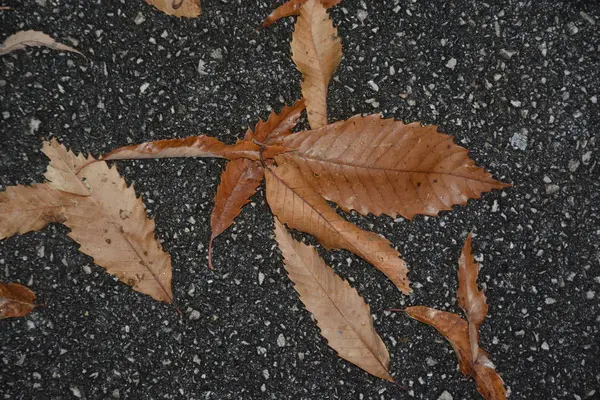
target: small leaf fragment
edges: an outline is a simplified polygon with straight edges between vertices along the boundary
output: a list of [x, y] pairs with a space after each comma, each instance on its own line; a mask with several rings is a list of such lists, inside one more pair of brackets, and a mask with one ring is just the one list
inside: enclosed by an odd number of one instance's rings
[[17, 283], [9, 283], [7, 284], [0, 282], [0, 320], [8, 318], [25, 316], [31, 312], [36, 306], [34, 303], [36, 296], [29, 288]]
[[112, 151], [101, 157], [101, 160], [144, 159], [172, 158], [185, 157], [210, 157], [225, 158], [230, 160], [244, 158], [255, 160], [261, 160], [261, 150], [263, 159], [268, 159], [273, 157], [286, 151], [286, 149], [280, 146], [267, 146], [263, 149], [258, 145], [250, 141], [240, 141], [233, 145], [227, 145], [213, 137], [201, 135], [178, 139], [169, 139], [146, 142], [136, 145], [123, 146]]
[[[271, 25], [278, 20], [289, 16], [296, 15], [300, 14], [300, 8], [305, 4], [307, 0], [288, 0], [283, 4], [277, 7], [265, 20], [263, 24], [263, 29]], [[342, 0], [320, 0], [325, 8], [330, 8], [340, 3]]]
[[0, 46], [0, 56], [5, 55], [17, 50], [24, 49], [27, 47], [39, 47], [44, 46], [59, 51], [64, 51], [73, 52], [83, 56], [81, 52], [69, 46], [56, 42], [51, 36], [39, 31], [30, 30], [26, 31], [20, 31], [8, 37]]
[[303, 96], [305, 100], [309, 124], [314, 130], [327, 124], [327, 93], [330, 80], [342, 57], [342, 47], [341, 42], [325, 8], [319, 0], [307, 0], [301, 9], [299, 18], [296, 23], [291, 42], [292, 58], [297, 68], [303, 75], [301, 86]]
[[374, 328], [369, 306], [348, 282], [339, 277], [322, 259], [313, 247], [294, 240], [281, 223], [275, 217], [275, 229], [276, 239], [285, 260], [285, 267], [294, 286], [306, 308], [315, 316], [322, 335], [328, 340], [328, 345], [338, 352], [339, 356], [377, 377], [394, 382], [389, 372], [390, 357], [386, 347]]
[[200, 0], [145, 0], [146, 3], [155, 7], [159, 10], [169, 15], [172, 15], [178, 17], [195, 18], [201, 16], [201, 9]]
[[336, 213], [327, 203], [303, 178], [301, 173], [294, 165], [284, 164], [277, 167], [268, 168], [265, 172], [267, 201], [273, 213], [284, 223], [290, 227], [314, 235], [327, 249], [342, 248], [352, 252], [365, 260], [384, 273], [403, 293], [407, 294], [411, 292], [405, 262], [401, 259], [399, 254], [386, 239], [376, 233], [365, 231], [347, 221]]
[[76, 197], [70, 195], [51, 188], [48, 184], [37, 184], [30, 186], [8, 186], [5, 192], [0, 192], [0, 240], [11, 236], [18, 233], [22, 235], [27, 232], [40, 230], [45, 227], [48, 223], [59, 222], [63, 222], [66, 218], [66, 209], [75, 207], [77, 203]]

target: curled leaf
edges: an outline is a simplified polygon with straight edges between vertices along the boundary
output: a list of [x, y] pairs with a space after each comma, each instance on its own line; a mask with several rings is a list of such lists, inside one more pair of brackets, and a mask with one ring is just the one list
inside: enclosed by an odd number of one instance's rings
[[[59, 163], [66, 167], [61, 174], [46, 174], [57, 181], [52, 183], [59, 186], [74, 179], [81, 179], [87, 189], [87, 196], [78, 196], [77, 207], [65, 209], [66, 219], [63, 223], [72, 230], [68, 235], [80, 245], [80, 251], [94, 258], [94, 262], [137, 291], [151, 296], [156, 300], [172, 303], [173, 299], [171, 288], [171, 260], [154, 236], [154, 221], [147, 218], [145, 209], [141, 199], [136, 197], [133, 187], [129, 187], [114, 167], [109, 169], [105, 162], [96, 162], [90, 155], [87, 159], [81, 155], [76, 156], [55, 141], [45, 144], [43, 151], [51, 160], [49, 171]], [[89, 163], [91, 164], [76, 175], [81, 166]], [[62, 160], [70, 160], [70, 163], [61, 163]]]
[[417, 214], [436, 215], [442, 210], [448, 210], [457, 204], [466, 204], [468, 199], [480, 197], [483, 192], [505, 188], [509, 185], [494, 180], [490, 174], [478, 166], [467, 156], [468, 150], [454, 144], [451, 137], [437, 132], [435, 126], [422, 126], [417, 123], [407, 124], [389, 119], [382, 119], [380, 115], [363, 116], [358, 115], [346, 120], [331, 124], [316, 130], [299, 132], [284, 138], [281, 142], [283, 146], [294, 150], [276, 157], [278, 163], [292, 163], [300, 169], [305, 180], [327, 200], [335, 202], [344, 210], [355, 210], [364, 215], [371, 213], [377, 215], [386, 214], [394, 217], [400, 215], [411, 220]]
[[250, 141], [241, 141], [233, 145], [227, 145], [213, 137], [201, 135], [178, 139], [169, 139], [146, 142], [137, 145], [123, 146], [112, 151], [101, 157], [101, 160], [142, 159], [172, 158], [185, 157], [213, 157], [231, 159], [245, 158], [253, 160], [261, 160], [261, 150], [263, 159], [272, 158], [277, 155], [286, 151], [282, 146], [267, 146], [263, 149], [258, 145]]
[[315, 316], [322, 335], [327, 339], [328, 345], [338, 352], [339, 356], [377, 377], [394, 382], [389, 372], [390, 357], [386, 347], [374, 328], [369, 306], [347, 282], [341, 278], [323, 261], [314, 248], [294, 240], [279, 221], [275, 218], [275, 232], [277, 241], [285, 260], [285, 267], [294, 286], [306, 308]]
[[18, 233], [23, 234], [27, 232], [40, 230], [49, 223], [56, 222], [63, 222], [66, 218], [66, 209], [75, 207], [77, 203], [76, 197], [67, 194], [54, 189], [46, 184], [38, 184], [31, 186], [13, 186], [7, 187], [6, 191], [0, 193], [0, 239], [6, 238]]
[[178, 17], [182, 17], [193, 18], [197, 17], [201, 15], [201, 11], [200, 0], [145, 0], [147, 4], [152, 5], [164, 13]]
[[[288, 0], [283, 4], [277, 7], [265, 20], [263, 24], [263, 29], [271, 25], [278, 20], [289, 16], [296, 15], [300, 14], [300, 8], [305, 4], [307, 0]], [[340, 3], [342, 0], [320, 0], [325, 8], [330, 8]]]
[[39, 31], [30, 30], [26, 31], [20, 31], [8, 37], [0, 46], [0, 55], [4, 55], [20, 49], [24, 49], [27, 47], [39, 47], [44, 46], [55, 50], [73, 52], [83, 56], [83, 54], [77, 50], [69, 46], [56, 42], [51, 36]]
[[0, 320], [13, 317], [21, 317], [30, 313], [36, 306], [34, 303], [36, 296], [31, 290], [24, 286], [17, 283], [10, 283], [6, 284], [0, 282]]
[[272, 211], [281, 221], [290, 227], [314, 235], [327, 249], [339, 248], [348, 250], [370, 263], [385, 274], [403, 293], [407, 294], [411, 292], [407, 275], [406, 265], [396, 250], [392, 248], [388, 240], [377, 234], [363, 230], [347, 221], [337, 214], [317, 192], [303, 179], [302, 175], [294, 165], [284, 164], [277, 167], [268, 168], [265, 173], [267, 200]]
[[292, 58], [296, 66], [303, 76], [303, 80], [301, 84], [302, 94], [305, 99], [308, 118], [311, 128], [316, 129], [327, 124], [327, 95], [329, 82], [342, 57], [342, 50], [341, 41], [324, 7], [319, 0], [307, 0], [301, 9], [299, 18], [296, 23], [291, 42]]

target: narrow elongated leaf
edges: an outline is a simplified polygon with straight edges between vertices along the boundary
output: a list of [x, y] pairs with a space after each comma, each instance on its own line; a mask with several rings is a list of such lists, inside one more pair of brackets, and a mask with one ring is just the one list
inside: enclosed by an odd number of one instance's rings
[[[116, 149], [104, 155], [101, 159], [105, 161], [109, 160], [132, 159], [147, 159], [189, 157], [212, 157], [232, 159], [245, 158], [253, 160], [260, 160], [260, 155], [261, 147], [250, 141], [241, 141], [233, 145], [227, 145], [215, 138], [202, 135], [179, 139], [170, 139], [147, 142], [136, 145], [124, 146]], [[263, 152], [263, 159], [271, 158], [285, 151], [281, 146], [267, 146]]]
[[462, 373], [467, 376], [471, 376], [475, 379], [479, 393], [487, 400], [502, 400], [506, 399], [506, 390], [502, 379], [495, 369], [494, 364], [490, 361], [489, 356], [484, 350], [478, 349], [478, 358], [474, 361], [471, 353], [469, 337], [469, 329], [467, 321], [455, 314], [437, 310], [432, 308], [422, 306], [408, 307], [406, 312], [410, 317], [432, 326], [446, 338], [452, 346], [456, 353], [459, 361], [459, 366]]
[[345, 210], [355, 210], [364, 215], [371, 213], [376, 215], [387, 214], [393, 217], [400, 215], [411, 220], [416, 214], [436, 215], [442, 210], [449, 210], [455, 204], [466, 204], [468, 199], [481, 197], [481, 193], [510, 186], [493, 179], [491, 175], [478, 166], [468, 157], [466, 149], [454, 144], [451, 137], [437, 132], [435, 126], [422, 126], [416, 123], [406, 125], [399, 121], [384, 119], [379, 115], [362, 116], [358, 115], [344, 121], [338, 122], [313, 131], [304, 131], [286, 137], [281, 142], [285, 147], [295, 150], [276, 157], [278, 163], [293, 163], [301, 170], [305, 180], [326, 199], [336, 203]]
[[208, 252], [208, 258], [209, 268], [213, 269], [212, 258], [213, 240], [224, 231], [231, 226], [234, 220], [239, 214], [243, 206], [249, 202], [250, 197], [254, 194], [261, 183], [263, 178], [263, 168], [260, 162], [246, 159], [231, 160], [227, 165], [221, 176], [221, 181], [215, 196], [215, 205], [211, 215], [211, 235]]
[[478, 289], [477, 282], [479, 265], [475, 261], [472, 252], [472, 236], [470, 233], [466, 240], [459, 259], [458, 276], [458, 291], [457, 296], [459, 305], [464, 312], [469, 323], [469, 337], [473, 362], [478, 358], [479, 326], [483, 323], [488, 311], [488, 307], [484, 293]]
[[[266, 19], [263, 24], [265, 28], [271, 25], [278, 20], [289, 16], [296, 15], [300, 15], [300, 8], [305, 4], [307, 0], [288, 0], [287, 2], [281, 5], [274, 10]], [[342, 0], [320, 0], [325, 8], [330, 8], [335, 5], [339, 4]]]
[[195, 18], [201, 15], [201, 11], [200, 0], [145, 0], [147, 4], [153, 5], [154, 6], [161, 11], [167, 14], [179, 17]]
[[[88, 196], [79, 196], [77, 207], [65, 209], [66, 219], [63, 223], [72, 230], [68, 235], [80, 244], [80, 251], [94, 258], [94, 262], [137, 291], [151, 296], [157, 300], [172, 303], [173, 299], [171, 288], [171, 261], [169, 255], [163, 251], [160, 244], [154, 237], [154, 221], [148, 219], [141, 199], [136, 197], [133, 187], [129, 187], [113, 166], [110, 170], [105, 162], [93, 162], [76, 176], [75, 172], [83, 165], [95, 161], [90, 155], [87, 159], [80, 155], [76, 156], [53, 140], [42, 149], [51, 160], [50, 170], [61, 160], [72, 160], [61, 174], [49, 173], [54, 185], [61, 187], [67, 182], [71, 182], [75, 176], [83, 181], [88, 189]], [[67, 175], [69, 168], [72, 176]]]
[[324, 7], [319, 0], [308, 0], [301, 8], [300, 15], [296, 23], [291, 43], [292, 59], [303, 76], [303, 80], [301, 84], [302, 94], [306, 101], [308, 120], [312, 130], [327, 124], [327, 95], [329, 82], [335, 70], [341, 61], [342, 51], [341, 41]]
[[38, 184], [31, 186], [13, 186], [7, 187], [6, 191], [0, 193], [0, 239], [6, 238], [18, 233], [23, 234], [27, 232], [40, 230], [49, 223], [56, 222], [64, 222], [66, 215], [66, 209], [75, 207], [77, 203], [76, 198], [65, 193], [53, 189], [46, 184]]
[[374, 328], [369, 306], [347, 282], [339, 277], [322, 259], [314, 248], [294, 240], [279, 221], [275, 218], [275, 234], [280, 249], [285, 259], [285, 267], [294, 286], [306, 308], [315, 316], [322, 335], [327, 339], [328, 345], [338, 352], [339, 356], [378, 377], [394, 382], [389, 372], [390, 358], [386, 347]]
[[29, 288], [17, 283], [9, 283], [7, 284], [0, 282], [0, 320], [8, 318], [25, 316], [31, 312], [36, 306], [34, 303], [36, 296]]
[[[246, 159], [237, 159], [229, 162], [221, 177], [221, 182], [215, 196], [215, 205], [211, 215], [211, 236], [208, 251], [208, 262], [209, 268], [213, 269], [212, 258], [213, 241], [217, 236], [230, 227], [234, 220], [239, 214], [243, 206], [249, 202], [250, 197], [254, 194], [261, 183], [264, 175], [263, 167], [260, 162]], [[256, 124], [254, 133], [250, 129], [245, 133], [244, 141], [256, 140], [262, 143], [268, 143], [281, 137], [288, 135], [296, 124], [301, 113], [305, 109], [304, 100], [300, 99], [291, 106], [285, 106], [280, 113], [272, 112], [266, 122], [260, 121]]]
[[370, 263], [385, 274], [403, 293], [407, 294], [411, 292], [407, 275], [407, 268], [399, 253], [394, 249], [386, 239], [372, 232], [365, 231], [350, 223], [337, 214], [317, 192], [308, 185], [296, 167], [290, 164], [285, 164], [265, 170], [267, 200], [274, 214], [284, 223], [290, 227], [313, 235], [327, 248], [341, 248], [352, 252]]
[[30, 30], [26, 31], [20, 31], [8, 37], [0, 46], [0, 55], [4, 55], [20, 49], [24, 49], [27, 47], [39, 47], [44, 46], [55, 50], [73, 52], [83, 56], [83, 54], [77, 50], [69, 46], [56, 42], [51, 36], [39, 31]]

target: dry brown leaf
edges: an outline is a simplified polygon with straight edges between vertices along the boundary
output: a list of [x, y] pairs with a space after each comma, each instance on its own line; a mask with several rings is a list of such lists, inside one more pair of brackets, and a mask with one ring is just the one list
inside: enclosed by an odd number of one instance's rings
[[288, 274], [308, 311], [314, 315], [322, 335], [328, 340], [328, 345], [338, 352], [339, 356], [380, 378], [395, 382], [389, 372], [390, 357], [386, 347], [374, 328], [369, 306], [347, 282], [341, 278], [323, 261], [314, 248], [294, 240], [279, 221], [275, 218], [275, 234], [280, 249], [285, 259], [285, 266]]
[[470, 347], [468, 323], [458, 315], [422, 306], [409, 307], [405, 310], [410, 317], [434, 327], [439, 332], [449, 341], [456, 353], [459, 361], [459, 366], [462, 373], [467, 376], [471, 376], [475, 379], [479, 393], [487, 400], [502, 400], [506, 399], [506, 391], [503, 380], [495, 370], [494, 364], [489, 360], [489, 356], [483, 349], [479, 349], [477, 360], [473, 362]]
[[364, 215], [371, 213], [376, 215], [387, 214], [393, 217], [400, 215], [411, 220], [416, 214], [436, 215], [442, 210], [449, 210], [455, 204], [466, 204], [468, 199], [481, 197], [481, 193], [510, 186], [495, 180], [484, 169], [477, 167], [467, 154], [468, 150], [454, 144], [451, 137], [437, 132], [435, 126], [422, 126], [417, 123], [407, 124], [389, 119], [382, 119], [380, 115], [361, 116], [357, 115], [345, 121], [341, 121], [316, 130], [299, 132], [283, 139], [280, 144], [294, 150], [276, 157], [278, 163], [286, 162], [295, 164], [302, 172], [305, 180], [326, 199], [335, 202], [345, 210], [355, 210]]
[[153, 5], [154, 6], [161, 11], [169, 15], [180, 17], [194, 18], [201, 15], [201, 9], [200, 0], [145, 0], [147, 4]]
[[[213, 269], [212, 258], [213, 240], [230, 226], [239, 214], [243, 206], [249, 202], [249, 198], [254, 194], [261, 183], [264, 175], [263, 168], [260, 162], [246, 159], [231, 160], [221, 175], [221, 182], [215, 196], [215, 205], [211, 215], [211, 236], [208, 249], [208, 262], [209, 268]], [[304, 102], [302, 98], [290, 106], [285, 106], [279, 114], [273, 111], [266, 122], [260, 121], [256, 124], [254, 132], [247, 130], [244, 141], [256, 140], [263, 143], [268, 143], [276, 139], [288, 135], [296, 124], [299, 117], [304, 108]]]
[[66, 151], [59, 145], [58, 141], [54, 138], [50, 142], [44, 141], [42, 150], [49, 158], [50, 162], [46, 172], [44, 175], [48, 181], [48, 185], [55, 189], [66, 192], [82, 196], [90, 196], [89, 188], [73, 173], [76, 165], [79, 165], [79, 158], [71, 152]]
[[399, 253], [391, 247], [389, 241], [377, 234], [363, 230], [347, 221], [337, 214], [317, 192], [303, 179], [300, 171], [294, 166], [288, 163], [265, 170], [267, 200], [274, 214], [284, 223], [290, 227], [313, 235], [326, 247], [331, 249], [336, 248], [346, 249], [363, 258], [385, 274], [403, 293], [407, 294], [411, 292], [407, 275], [407, 268]]
[[[261, 147], [250, 141], [241, 141], [233, 145], [227, 145], [213, 137], [201, 135], [178, 139], [169, 139], [146, 142], [136, 145], [125, 146], [115, 149], [100, 158], [105, 161], [110, 160], [160, 158], [195, 157], [213, 157], [231, 159], [245, 158], [253, 160], [260, 160], [261, 156]], [[262, 152], [263, 159], [273, 158], [276, 155], [286, 151], [282, 146], [266, 146]]]
[[[263, 24], [264, 29], [265, 28], [271, 25], [278, 20], [286, 17], [300, 14], [300, 8], [305, 4], [307, 0], [289, 0], [276, 8], [266, 19]], [[320, 0], [324, 7], [328, 9], [340, 3], [342, 0]]]
[[65, 193], [53, 189], [46, 184], [38, 184], [31, 186], [8, 186], [5, 192], [0, 192], [0, 239], [6, 238], [18, 233], [23, 234], [27, 232], [40, 230], [49, 223], [56, 222], [64, 222], [66, 209], [75, 207], [77, 203], [76, 198]]
[[483, 291], [479, 291], [477, 283], [479, 265], [475, 261], [472, 252], [472, 235], [469, 233], [461, 253], [458, 270], [458, 291], [457, 296], [459, 305], [464, 312], [469, 323], [469, 338], [471, 345], [471, 353], [474, 362], [478, 357], [479, 327], [484, 321], [488, 311], [488, 307]]
[[56, 42], [51, 36], [39, 31], [30, 30], [26, 31], [20, 31], [8, 37], [0, 46], [0, 55], [4, 55], [20, 49], [24, 49], [27, 47], [39, 47], [44, 46], [55, 50], [73, 52], [83, 56], [83, 54], [77, 50], [69, 46]]
[[7, 284], [0, 282], [0, 320], [13, 317], [21, 317], [30, 313], [36, 306], [34, 303], [36, 296], [31, 290], [24, 286], [17, 283], [9, 283]]
[[327, 124], [327, 109], [326, 105], [329, 82], [342, 57], [342, 50], [341, 41], [324, 7], [319, 0], [308, 0], [302, 7], [294, 30], [291, 44], [292, 58], [304, 78], [301, 84], [302, 94], [305, 99], [308, 118], [309, 123], [312, 129], [316, 129]]
[[[80, 251], [94, 258], [94, 262], [137, 291], [151, 296], [156, 300], [172, 303], [173, 299], [171, 288], [171, 261], [169, 255], [163, 251], [160, 244], [154, 237], [154, 221], [148, 219], [141, 199], [136, 197], [133, 187], [129, 187], [113, 166], [110, 170], [105, 162], [94, 162], [80, 172], [78, 176], [88, 189], [88, 197], [80, 196], [76, 208], [65, 208], [66, 219], [63, 223], [72, 230], [68, 235], [80, 244]], [[81, 155], [76, 156], [54, 140], [44, 146], [43, 151], [51, 160], [50, 170], [66, 159], [70, 163], [61, 163], [69, 169], [61, 170], [60, 174], [49, 173], [55, 186], [61, 187], [72, 180], [79, 167], [94, 160], [90, 155], [87, 159]], [[67, 176], [70, 169], [72, 177]]]

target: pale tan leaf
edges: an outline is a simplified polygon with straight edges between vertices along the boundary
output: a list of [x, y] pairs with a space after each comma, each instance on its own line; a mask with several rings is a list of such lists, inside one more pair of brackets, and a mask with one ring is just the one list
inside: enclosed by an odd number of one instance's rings
[[26, 31], [20, 31], [8, 37], [0, 46], [0, 55], [4, 55], [27, 47], [39, 47], [44, 46], [55, 50], [73, 52], [83, 56], [83, 54], [77, 50], [69, 46], [56, 42], [51, 36], [39, 31], [30, 30]]
[[[160, 244], [154, 237], [154, 221], [148, 219], [141, 199], [136, 197], [133, 187], [129, 187], [113, 166], [110, 170], [105, 162], [94, 162], [81, 171], [78, 176], [88, 189], [88, 197], [80, 196], [77, 207], [65, 209], [66, 219], [63, 223], [72, 230], [68, 235], [80, 244], [80, 251], [94, 258], [94, 262], [137, 291], [151, 296], [157, 300], [172, 303], [173, 299], [171, 288], [171, 260], [168, 254], [163, 251]], [[55, 141], [44, 146], [44, 151], [51, 159], [52, 165], [58, 162], [55, 157], [66, 154], [66, 159], [73, 162], [63, 164], [69, 168], [73, 177], [80, 166], [95, 160], [90, 155], [87, 160], [80, 156], [74, 156]], [[64, 169], [57, 179], [64, 181], [73, 178], [64, 178], [68, 171]]]
[[302, 93], [305, 100], [309, 124], [313, 130], [327, 124], [327, 93], [330, 80], [342, 57], [342, 50], [341, 41], [327, 13], [325, 8], [319, 0], [308, 0], [301, 8], [300, 15], [296, 23], [291, 44], [292, 58], [298, 69], [303, 75], [303, 80], [301, 84]]
[[45, 141], [42, 150], [50, 160], [46, 173], [44, 175], [49, 182], [48, 185], [55, 189], [82, 196], [89, 196], [89, 189], [77, 176], [73, 174], [74, 166], [83, 164], [86, 160], [81, 153], [78, 157], [73, 152], [67, 151], [65, 147], [59, 145], [58, 141], [54, 138], [49, 142]]
[[267, 200], [274, 214], [284, 223], [290, 227], [314, 235], [326, 248], [339, 248], [348, 250], [361, 257], [381, 271], [405, 294], [411, 293], [406, 266], [400, 255], [385, 238], [372, 232], [365, 231], [350, 223], [337, 214], [317, 192], [308, 185], [296, 167], [290, 164], [284, 164], [277, 167], [265, 169]]
[[484, 293], [478, 289], [477, 281], [479, 270], [479, 266], [475, 261], [472, 252], [472, 235], [469, 233], [461, 253], [458, 270], [458, 291], [457, 296], [459, 305], [464, 312], [469, 323], [469, 338], [471, 345], [471, 353], [474, 361], [478, 358], [479, 326], [483, 323], [488, 311], [488, 307]]
[[149, 4], [154, 6], [161, 11], [169, 15], [180, 17], [194, 18], [201, 15], [201, 11], [200, 0], [145, 0], [147, 4]]
[[[225, 144], [213, 137], [201, 135], [178, 139], [169, 139], [146, 142], [139, 144], [120, 147], [108, 153], [100, 159], [105, 160], [140, 159], [176, 158], [181, 157], [213, 157], [226, 158], [231, 160], [235, 159], [244, 158], [255, 160], [260, 160], [261, 156], [261, 147], [250, 141], [240, 141], [233, 145], [229, 145]], [[263, 159], [271, 158], [285, 151], [284, 147], [278, 146], [266, 146], [262, 153]]]
[[328, 345], [338, 352], [339, 356], [377, 377], [394, 382], [389, 372], [390, 358], [386, 347], [374, 328], [369, 306], [349, 284], [338, 276], [322, 259], [314, 248], [294, 240], [281, 223], [275, 217], [275, 234], [280, 249], [285, 259], [285, 267], [294, 286], [306, 308], [315, 316], [322, 335], [327, 339]]
[[23, 234], [27, 232], [40, 230], [49, 223], [56, 222], [64, 222], [66, 215], [66, 209], [75, 207], [77, 203], [76, 198], [65, 193], [56, 190], [50, 187], [46, 184], [38, 184], [31, 186], [8, 186], [5, 192], [0, 192], [0, 239], [6, 238], [18, 233]]
[[417, 214], [436, 215], [442, 210], [449, 210], [455, 204], [466, 204], [468, 199], [480, 197], [485, 192], [510, 186], [495, 180], [484, 169], [477, 167], [467, 154], [468, 150], [454, 144], [451, 137], [437, 132], [435, 126], [422, 126], [417, 123], [407, 124], [389, 119], [382, 119], [380, 115], [361, 116], [357, 115], [345, 121], [341, 121], [316, 130], [299, 132], [284, 138], [281, 142], [285, 147], [294, 150], [276, 157], [278, 163], [293, 163], [301, 170], [305, 180], [326, 199], [336, 203], [345, 210], [355, 210], [364, 215], [371, 213], [376, 215], [387, 214], [393, 217], [399, 215], [411, 219]]
[[9, 283], [7, 284], [0, 282], [0, 320], [8, 318], [21, 317], [30, 313], [36, 306], [34, 303], [36, 296], [29, 288], [17, 283]]

